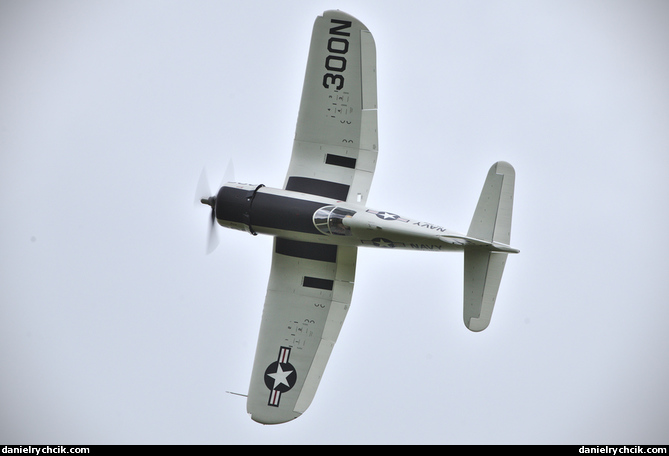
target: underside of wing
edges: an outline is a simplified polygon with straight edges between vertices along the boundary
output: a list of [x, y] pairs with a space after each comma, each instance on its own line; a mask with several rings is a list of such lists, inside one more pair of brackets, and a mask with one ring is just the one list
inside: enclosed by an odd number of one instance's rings
[[275, 238], [271, 270], [247, 401], [247, 410], [253, 420], [265, 424], [277, 424], [292, 420], [302, 414], [311, 403], [351, 302], [357, 252], [356, 247], [348, 247], [318, 244]]
[[325, 196], [349, 202], [365, 204], [370, 189], [378, 151], [376, 75], [376, 52], [374, 40], [368, 29], [357, 19], [340, 11], [326, 11], [314, 24], [291, 161], [284, 185], [286, 189]]

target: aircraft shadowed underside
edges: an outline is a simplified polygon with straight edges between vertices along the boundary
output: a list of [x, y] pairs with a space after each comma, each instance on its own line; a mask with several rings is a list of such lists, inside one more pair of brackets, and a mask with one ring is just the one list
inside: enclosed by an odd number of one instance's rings
[[351, 303], [358, 247], [464, 252], [464, 323], [471, 331], [482, 331], [489, 324], [507, 256], [519, 251], [509, 246], [515, 174], [509, 163], [497, 162], [490, 169], [467, 234], [460, 234], [437, 225], [366, 207], [378, 154], [376, 74], [376, 51], [372, 34], [360, 21], [341, 11], [326, 11], [314, 24], [292, 155], [283, 188], [228, 182], [213, 196], [201, 200], [212, 208], [212, 223], [247, 232], [274, 236], [271, 269], [247, 401], [247, 410], [253, 420], [266, 424], [284, 423], [300, 416], [311, 404]]

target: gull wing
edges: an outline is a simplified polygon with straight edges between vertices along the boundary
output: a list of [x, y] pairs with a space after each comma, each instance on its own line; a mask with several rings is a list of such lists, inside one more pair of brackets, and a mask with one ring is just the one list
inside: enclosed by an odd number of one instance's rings
[[327, 11], [316, 19], [313, 29], [292, 155], [284, 185], [285, 189], [324, 196], [348, 202], [365, 204], [371, 184], [378, 152], [376, 75], [376, 50], [373, 36], [362, 23], [353, 17], [340, 11]]
[[277, 424], [292, 420], [302, 414], [311, 403], [351, 302], [357, 252], [357, 247], [350, 247], [320, 244], [275, 238], [271, 270], [247, 401], [247, 411], [253, 420], [265, 424]]

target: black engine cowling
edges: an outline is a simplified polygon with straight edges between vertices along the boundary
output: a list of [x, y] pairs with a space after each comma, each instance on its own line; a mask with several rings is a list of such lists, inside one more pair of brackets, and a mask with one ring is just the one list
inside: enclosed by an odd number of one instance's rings
[[216, 219], [221, 226], [248, 232], [254, 235], [256, 234], [253, 229], [251, 223], [251, 206], [257, 190], [265, 185], [257, 185], [230, 183], [220, 188], [216, 200]]

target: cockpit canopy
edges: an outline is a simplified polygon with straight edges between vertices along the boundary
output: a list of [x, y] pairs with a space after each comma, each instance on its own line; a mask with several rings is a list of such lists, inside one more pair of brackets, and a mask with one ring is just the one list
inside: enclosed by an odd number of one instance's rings
[[350, 228], [344, 225], [343, 220], [348, 217], [352, 217], [356, 213], [355, 211], [335, 206], [324, 206], [316, 211], [313, 216], [313, 222], [317, 229], [322, 233], [328, 235], [332, 234], [333, 235], [350, 236], [351, 234]]

